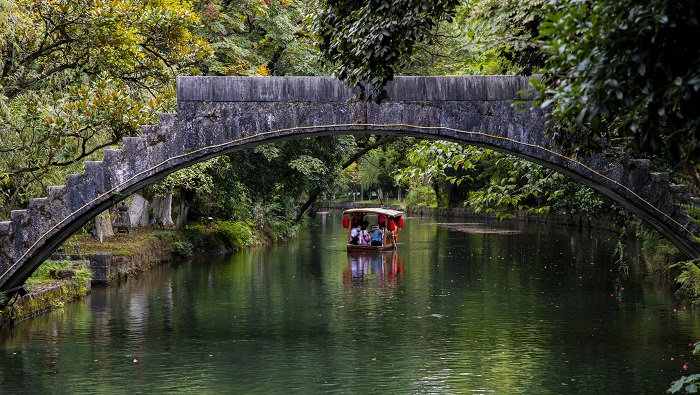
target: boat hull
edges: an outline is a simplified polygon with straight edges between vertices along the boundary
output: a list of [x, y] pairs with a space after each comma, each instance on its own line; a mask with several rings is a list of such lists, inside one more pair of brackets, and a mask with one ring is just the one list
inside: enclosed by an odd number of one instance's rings
[[369, 253], [385, 251], [393, 251], [397, 249], [396, 244], [385, 246], [358, 245], [352, 244], [347, 244], [347, 252], [365, 252]]

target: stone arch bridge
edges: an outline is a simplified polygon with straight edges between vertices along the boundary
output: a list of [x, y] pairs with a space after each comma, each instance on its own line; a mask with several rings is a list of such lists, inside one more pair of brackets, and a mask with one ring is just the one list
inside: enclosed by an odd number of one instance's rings
[[10, 221], [0, 223], [0, 291], [10, 290], [22, 285], [28, 276], [73, 233], [93, 217], [125, 197], [179, 169], [219, 155], [269, 142], [313, 136], [368, 133], [406, 135], [424, 138], [444, 139], [486, 147], [525, 158], [558, 171], [610, 197], [649, 223], [691, 257], [700, 257], [700, 246], [694, 238], [695, 230], [676, 204], [690, 202], [687, 187], [670, 184], [668, 174], [650, 173], [648, 161], [623, 157], [591, 156], [574, 160], [548, 147], [548, 140], [543, 133], [545, 115], [538, 107], [518, 112], [513, 104], [514, 100], [530, 101], [536, 96], [525, 77], [487, 76], [483, 77], [397, 77], [387, 88], [390, 99], [380, 104], [348, 102], [353, 91], [334, 79], [325, 77], [179, 77], [177, 83], [177, 114], [162, 114], [157, 125], [144, 126], [142, 136], [124, 139], [122, 149], [105, 149], [103, 162], [86, 162], [84, 174], [68, 175], [65, 186], [48, 187], [48, 197], [31, 200], [27, 209], [12, 212]]

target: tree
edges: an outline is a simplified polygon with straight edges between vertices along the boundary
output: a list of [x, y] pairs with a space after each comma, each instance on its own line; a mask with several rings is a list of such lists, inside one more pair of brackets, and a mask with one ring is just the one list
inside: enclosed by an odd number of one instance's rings
[[584, 152], [601, 149], [608, 142], [649, 155], [666, 153], [682, 163], [697, 187], [700, 183], [696, 167], [700, 156], [699, 132], [700, 120], [700, 43], [696, 38], [700, 33], [700, 4], [691, 0], [652, 0], [643, 2], [611, 0], [589, 1], [566, 0], [551, 3], [547, 7], [547, 18], [541, 27], [547, 55], [547, 79], [539, 87], [542, 92], [542, 106], [551, 108], [550, 134], [558, 144], [570, 152]]
[[461, 27], [465, 42], [460, 49], [465, 52], [478, 54], [493, 51], [501, 61], [499, 73], [506, 74], [514, 70], [525, 75], [529, 75], [540, 70], [544, 67], [545, 56], [541, 49], [542, 43], [539, 39], [539, 27], [545, 16], [545, 0], [476, 0], [469, 1], [466, 6], [457, 9], [457, 24]]
[[394, 180], [392, 174], [394, 170], [394, 166], [389, 157], [384, 149], [374, 149], [363, 157], [359, 162], [360, 166], [359, 172], [361, 176], [360, 180], [361, 190], [375, 191], [381, 203], [386, 200], [385, 195], [385, 191], [389, 190], [394, 184]]
[[397, 181], [407, 183], [414, 189], [429, 186], [433, 187], [439, 202], [445, 200], [441, 195], [445, 193], [436, 187], [444, 182], [462, 188], [467, 197], [459, 203], [478, 211], [493, 212], [500, 218], [511, 218], [515, 210], [523, 210], [527, 214], [541, 214], [554, 210], [560, 213], [571, 214], [580, 213], [593, 216], [614, 214], [618, 215], [621, 209], [594, 191], [566, 178], [561, 174], [520, 158], [477, 147], [463, 145], [451, 142], [421, 140], [410, 149], [406, 156], [410, 162], [394, 175]]
[[0, 3], [0, 146], [0, 198], [6, 211], [18, 207], [29, 197], [39, 195], [48, 183], [62, 184], [66, 171], [77, 171], [77, 163], [94, 155], [102, 148], [120, 142], [122, 137], [138, 135], [141, 125], [153, 123], [156, 113], [163, 110], [163, 96], [172, 93], [171, 80], [176, 73], [185, 71], [208, 53], [206, 44], [189, 30], [200, 21], [186, 3], [175, 0], [155, 0], [144, 4], [138, 1], [98, 2], [86, 0], [26, 0]]
[[309, 32], [310, 21], [307, 16], [313, 12], [313, 3], [297, 0], [244, 0], [240, 1], [220, 0], [204, 0], [195, 2], [195, 8], [203, 21], [199, 32], [210, 42], [214, 50], [213, 56], [200, 65], [203, 73], [209, 75], [240, 75], [244, 76], [259, 75], [317, 75], [323, 73], [318, 57], [318, 51]]
[[380, 101], [386, 98], [385, 85], [392, 80], [400, 68], [409, 64], [417, 43], [430, 41], [433, 31], [440, 21], [452, 19], [459, 0], [389, 0], [361, 2], [349, 0], [326, 0], [320, 4], [313, 31], [320, 37], [319, 45], [324, 58], [333, 64], [335, 76], [359, 89], [359, 98]]
[[167, 177], [161, 185], [166, 185], [169, 191], [172, 188], [177, 188], [179, 192], [179, 211], [176, 226], [179, 229], [183, 229], [187, 226], [190, 207], [191, 204], [197, 194], [210, 194], [214, 187], [214, 183], [213, 174], [222, 174], [229, 168], [229, 158], [225, 156], [221, 156], [204, 162], [200, 162], [172, 174]]

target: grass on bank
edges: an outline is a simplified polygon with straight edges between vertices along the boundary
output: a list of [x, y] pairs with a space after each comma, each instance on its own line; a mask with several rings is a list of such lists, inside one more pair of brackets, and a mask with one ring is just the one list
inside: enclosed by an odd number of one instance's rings
[[131, 233], [119, 233], [112, 237], [104, 238], [102, 242], [97, 238], [87, 233], [75, 234], [65, 242], [61, 249], [63, 253], [69, 254], [77, 252], [81, 254], [91, 254], [103, 252], [111, 252], [116, 256], [131, 257], [149, 247], [155, 239], [170, 241], [170, 252], [176, 257], [187, 257], [200, 252], [226, 252], [243, 250], [252, 246], [267, 244], [271, 242], [289, 239], [298, 233], [300, 229], [308, 224], [303, 223], [295, 224], [285, 221], [269, 221], [265, 224], [257, 226], [250, 221], [218, 221], [211, 224], [199, 224], [191, 225], [186, 229], [177, 231], [172, 229], [161, 229], [150, 227], [138, 227], [133, 229]]
[[25, 284], [29, 289], [33, 291], [43, 286], [55, 283], [62, 279], [59, 274], [61, 272], [71, 272], [72, 274], [69, 280], [83, 283], [87, 283], [92, 277], [91, 271], [82, 263], [78, 263], [64, 260], [58, 261], [48, 260], [41, 264], [37, 269], [27, 280]]

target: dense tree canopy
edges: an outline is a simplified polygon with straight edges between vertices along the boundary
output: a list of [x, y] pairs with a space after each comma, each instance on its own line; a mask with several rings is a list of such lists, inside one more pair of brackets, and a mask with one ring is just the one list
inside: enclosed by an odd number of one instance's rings
[[[688, 159], [686, 169], [692, 170], [696, 149], [698, 71], [696, 42], [691, 39], [697, 27], [696, 6], [688, 0], [632, 2], [562, 0], [545, 4], [544, 0], [379, 0], [367, 2], [328, 0], [313, 3], [294, 0], [195, 1], [157, 0], [145, 4], [131, 0], [111, 2], [25, 0], [0, 3], [0, 59], [1, 167], [0, 188], [5, 209], [17, 207], [30, 196], [37, 196], [45, 185], [62, 183], [66, 171], [80, 171], [80, 161], [97, 155], [100, 148], [119, 144], [122, 137], [140, 134], [140, 125], [152, 123], [158, 111], [172, 111], [175, 74], [238, 75], [322, 75], [332, 69], [338, 77], [358, 87], [361, 96], [381, 101], [384, 85], [399, 73], [434, 74], [521, 73], [548, 71], [543, 86], [543, 104], [554, 108], [552, 133], [558, 143], [572, 151], [596, 148], [601, 137], [654, 153], [667, 151]], [[218, 185], [227, 185], [247, 202], [272, 201], [286, 195], [304, 208], [323, 192], [337, 188], [339, 172], [380, 144], [349, 137], [273, 145], [230, 156], [238, 175], [210, 174], [207, 167], [189, 169], [208, 180], [217, 180], [205, 194], [219, 197]], [[447, 191], [475, 203], [483, 195], [482, 202], [494, 202], [494, 190], [479, 196], [476, 189], [516, 181], [502, 190], [503, 201], [533, 201], [527, 193], [551, 178], [548, 172], [482, 150], [444, 150], [442, 141], [417, 145], [407, 157], [416, 160], [401, 173], [404, 180], [433, 189], [439, 201]], [[386, 190], [396, 151], [390, 148], [360, 161], [361, 183]], [[469, 179], [472, 169], [432, 166], [455, 159], [493, 170]], [[455, 156], [431, 158], [430, 166], [421, 167], [419, 158], [430, 151]], [[469, 180], [469, 192], [455, 180]]]
[[392, 0], [363, 2], [344, 0], [327, 0], [321, 3], [314, 27], [320, 38], [320, 48], [323, 54], [335, 67], [335, 77], [348, 82], [359, 89], [359, 97], [373, 99], [379, 101], [385, 98], [384, 85], [391, 80], [400, 68], [410, 64], [416, 44], [431, 39], [435, 27], [443, 20], [451, 20], [459, 0]]
[[548, 54], [546, 86], [541, 86], [546, 96], [545, 105], [553, 108], [552, 130], [557, 142], [570, 150], [597, 148], [601, 140], [628, 139], [629, 147], [653, 154], [667, 152], [678, 158], [684, 156], [695, 163], [700, 154], [697, 143], [700, 124], [700, 42], [695, 38], [700, 36], [700, 5], [692, 0], [655, 0], [642, 2], [613, 0], [587, 1], [567, 1], [554, 2], [548, 6], [547, 21], [542, 25], [543, 41]]
[[207, 44], [190, 29], [201, 22], [186, 2], [174, 0], [154, 0], [146, 3], [128, 0], [110, 2], [74, 1], [23, 0], [0, 2], [0, 199], [5, 210], [15, 208], [32, 195], [37, 195], [49, 183], [62, 184], [65, 171], [104, 147], [116, 144], [124, 137], [140, 134], [140, 125], [151, 124], [157, 112], [163, 108], [162, 97], [173, 90], [172, 82], [174, 75], [186, 72], [209, 53]]

